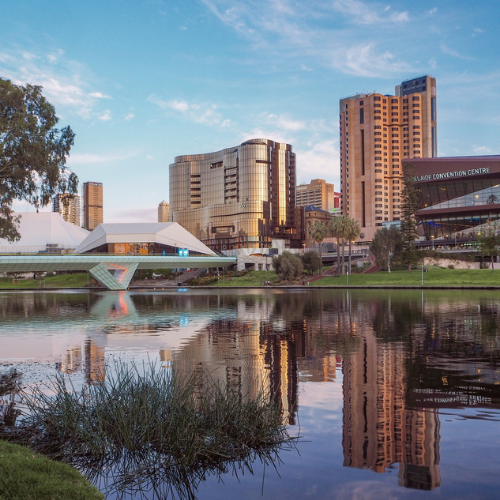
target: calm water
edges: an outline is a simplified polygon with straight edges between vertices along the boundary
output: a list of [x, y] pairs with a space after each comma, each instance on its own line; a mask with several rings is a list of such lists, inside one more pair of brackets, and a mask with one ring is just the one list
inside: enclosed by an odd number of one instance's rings
[[498, 498], [500, 494], [500, 292], [421, 291], [231, 291], [207, 291], [73, 293], [0, 293], [0, 373], [15, 365], [24, 375], [23, 382], [29, 386], [60, 370], [70, 375], [76, 384], [97, 383], [106, 360], [157, 360], [168, 367], [173, 363], [187, 372], [207, 367], [215, 377], [246, 394], [255, 393], [262, 384], [281, 399], [286, 409], [296, 407], [289, 419], [290, 433], [303, 436], [295, 451], [282, 452], [277, 469], [254, 462], [252, 471], [236, 478], [231, 471], [220, 478], [212, 476], [199, 484], [196, 496], [201, 499], [342, 499], [439, 498], [454, 499]]

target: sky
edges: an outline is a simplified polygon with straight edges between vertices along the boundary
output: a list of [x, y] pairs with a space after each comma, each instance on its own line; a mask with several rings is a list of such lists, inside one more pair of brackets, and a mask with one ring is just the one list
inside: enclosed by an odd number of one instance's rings
[[[471, 2], [467, 0], [401, 1], [392, 3], [362, 0], [27, 0], [0, 0], [0, 76], [21, 85], [28, 83], [42, 86], [45, 97], [55, 106], [61, 128], [69, 124], [77, 136], [66, 165], [79, 176], [80, 190], [85, 181], [103, 182], [105, 222], [156, 222], [158, 203], [169, 198], [168, 171], [176, 156], [211, 152], [235, 146], [250, 138], [264, 138], [291, 144], [297, 158], [297, 183], [306, 183], [320, 177], [340, 188], [338, 113], [340, 98], [360, 93], [394, 94], [394, 87], [405, 80], [427, 74], [437, 79], [438, 156], [500, 154], [500, 29], [500, 0]], [[34, 211], [25, 203], [16, 203], [15, 210]]]

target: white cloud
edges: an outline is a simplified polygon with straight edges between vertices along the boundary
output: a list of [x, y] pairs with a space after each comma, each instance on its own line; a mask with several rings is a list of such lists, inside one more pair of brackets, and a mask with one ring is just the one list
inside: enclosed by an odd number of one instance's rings
[[480, 155], [484, 155], [493, 154], [492, 150], [490, 148], [483, 146], [474, 146], [473, 149], [474, 153]]
[[126, 154], [115, 154], [111, 153], [105, 154], [92, 154], [88, 153], [80, 154], [76, 153], [70, 155], [67, 162], [68, 166], [79, 165], [83, 165], [105, 163], [111, 163], [128, 159], [137, 155], [131, 152]]
[[93, 92], [88, 94], [89, 96], [97, 99], [111, 99], [111, 97], [107, 95], [105, 95], [100, 92]]
[[297, 175], [297, 183], [309, 183], [311, 179], [318, 178], [325, 179], [327, 182], [334, 183], [336, 191], [340, 191], [339, 166], [339, 151], [336, 144], [337, 140], [323, 140], [319, 142], [308, 145], [308, 149], [296, 149]]
[[383, 53], [377, 52], [377, 45], [373, 42], [353, 46], [346, 50], [339, 50], [334, 53], [332, 57], [332, 62], [334, 66], [348, 73], [359, 76], [370, 77], [383, 77], [389, 74], [407, 74], [415, 72], [414, 68], [406, 62], [398, 60], [393, 53], [386, 51]]
[[[418, 19], [411, 19], [407, 11], [396, 11], [377, 3], [358, 0], [335, 0], [331, 2], [312, 0], [305, 9], [302, 3], [295, 0], [272, 0], [264, 10], [258, 0], [202, 0], [207, 7], [220, 21], [249, 39], [253, 49], [261, 54], [265, 52], [275, 61], [284, 61], [289, 58], [298, 59], [298, 65], [303, 70], [309, 70], [310, 61], [315, 61], [323, 66], [334, 67], [344, 73], [364, 76], [389, 78], [394, 75], [411, 74], [421, 70], [421, 68], [414, 68], [406, 61], [408, 56], [406, 51], [400, 57], [392, 54], [398, 49], [391, 39], [391, 54], [384, 48], [385, 38], [380, 36], [380, 30], [390, 24], [395, 36], [406, 36], [403, 26]], [[357, 53], [360, 47], [370, 47], [370, 59], [364, 58], [357, 63], [359, 57]], [[393, 57], [391, 64], [388, 64], [389, 55]], [[378, 68], [381, 60], [384, 67]]]
[[440, 46], [441, 51], [445, 54], [457, 58], [465, 60], [472, 60], [473, 58], [464, 55], [442, 43]]
[[130, 120], [134, 118], [136, 116], [132, 113], [130, 113], [125, 116], [125, 120], [129, 121]]
[[229, 119], [225, 119], [218, 110], [217, 105], [210, 103], [204, 103], [188, 102], [184, 100], [175, 100], [165, 101], [154, 94], [148, 97], [148, 101], [160, 107], [161, 109], [170, 110], [180, 113], [186, 119], [197, 123], [210, 126], [228, 127], [231, 123]]
[[101, 92], [88, 90], [89, 85], [88, 78], [88, 71], [85, 67], [78, 63], [64, 58], [64, 51], [60, 50], [53, 51], [48, 54], [34, 54], [28, 51], [4, 51], [0, 56], [0, 71], [2, 75], [20, 86], [28, 83], [42, 86], [44, 95], [56, 108], [59, 113], [64, 112], [66, 107], [85, 118], [90, 118], [95, 115], [95, 110], [98, 100], [109, 97]]
[[286, 115], [282, 114], [278, 116], [274, 114], [269, 114], [266, 118], [269, 123], [275, 126], [279, 128], [277, 129], [283, 130], [296, 131], [304, 129], [306, 125], [305, 123], [297, 120], [293, 120]]
[[388, 13], [392, 7], [388, 6], [383, 9], [379, 10], [376, 5], [368, 2], [364, 2], [357, 0], [335, 0], [333, 4], [334, 9], [349, 16], [351, 21], [355, 23], [366, 24], [378, 24], [386, 22], [394, 22], [399, 23], [409, 21], [409, 17], [408, 12], [396, 12], [389, 14]]
[[107, 110], [106, 110], [99, 116], [99, 120], [103, 121], [107, 121], [111, 120], [111, 112], [108, 108]]

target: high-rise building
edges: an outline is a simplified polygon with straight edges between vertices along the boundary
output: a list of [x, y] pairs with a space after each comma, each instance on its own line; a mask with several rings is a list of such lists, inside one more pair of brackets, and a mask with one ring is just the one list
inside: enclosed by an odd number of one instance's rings
[[371, 240], [375, 232], [387, 221], [400, 220], [401, 210], [402, 170], [401, 161], [405, 158], [421, 158], [437, 156], [436, 86], [436, 80], [428, 75], [403, 82], [396, 87], [394, 96], [375, 93], [354, 95], [340, 100], [340, 157], [341, 171], [342, 213], [359, 221], [364, 240]]
[[314, 179], [308, 184], [298, 185], [296, 189], [296, 206], [301, 207], [312, 205], [328, 212], [335, 208], [334, 185], [328, 183], [322, 179]]
[[103, 222], [103, 187], [102, 183], [94, 182], [85, 182], [83, 185], [83, 227], [88, 230], [91, 231], [96, 228], [99, 224]]
[[295, 207], [296, 166], [294, 154], [290, 145], [265, 139], [252, 139], [238, 146], [211, 153], [176, 157], [169, 170], [170, 208], [171, 221], [179, 223], [209, 247], [220, 251], [242, 248], [270, 248], [274, 239], [284, 240], [285, 247], [300, 248], [302, 236], [302, 224], [301, 209]]
[[170, 222], [169, 217], [169, 203], [164, 200], [158, 205], [158, 222]]
[[80, 197], [77, 195], [70, 194], [64, 193], [66, 194], [58, 194], [53, 197], [52, 212], [58, 212], [66, 222], [72, 223], [79, 227], [80, 225]]

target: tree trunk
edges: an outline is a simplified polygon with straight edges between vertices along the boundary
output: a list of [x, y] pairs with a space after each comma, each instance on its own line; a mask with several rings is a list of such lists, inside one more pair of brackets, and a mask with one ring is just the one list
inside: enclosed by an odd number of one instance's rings
[[348, 274], [351, 274], [351, 262], [352, 246], [352, 242], [353, 241], [349, 240], [348, 251]]
[[388, 273], [391, 273], [390, 264], [391, 257], [391, 253], [389, 250], [388, 255]]
[[320, 266], [318, 274], [320, 275], [322, 272], [322, 242], [318, 242], [319, 246], [319, 251], [318, 249], [320, 260]]
[[342, 257], [341, 261], [342, 275], [344, 274], [344, 270], [345, 252], [345, 242], [343, 238], [342, 239]]

